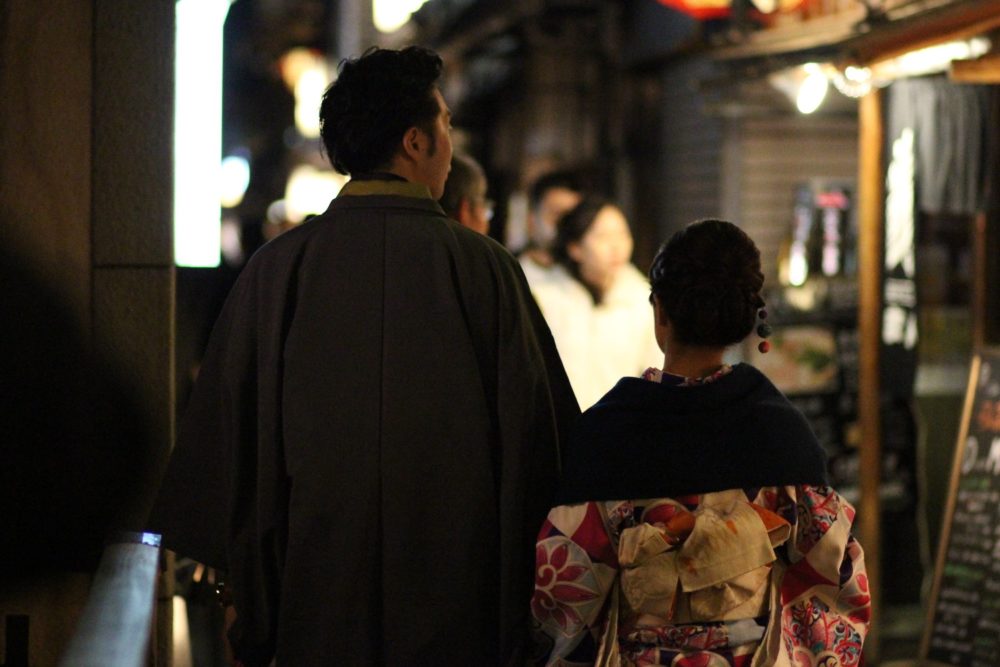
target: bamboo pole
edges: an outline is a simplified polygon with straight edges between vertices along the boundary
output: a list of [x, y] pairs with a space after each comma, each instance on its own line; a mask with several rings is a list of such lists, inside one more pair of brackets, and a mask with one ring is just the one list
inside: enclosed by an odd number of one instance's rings
[[859, 384], [858, 409], [861, 433], [859, 482], [860, 487], [858, 536], [865, 551], [873, 609], [872, 625], [865, 649], [869, 664], [877, 664], [879, 656], [880, 564], [880, 540], [881, 424], [880, 351], [882, 296], [882, 263], [884, 231], [884, 170], [882, 165], [884, 130], [882, 110], [883, 96], [881, 90], [875, 89], [860, 100], [859, 113], [859, 334]]

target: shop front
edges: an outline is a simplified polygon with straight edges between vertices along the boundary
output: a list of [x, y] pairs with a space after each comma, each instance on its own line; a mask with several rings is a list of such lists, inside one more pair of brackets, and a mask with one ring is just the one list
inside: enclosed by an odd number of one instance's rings
[[[987, 385], [990, 354], [998, 343], [998, 163], [1000, 2], [885, 3], [858, 20], [850, 11], [803, 21], [795, 33], [782, 28], [760, 30], [741, 42], [716, 49], [712, 57], [731, 82], [761, 77], [793, 94], [803, 94], [811, 72], [821, 72], [831, 88], [857, 99], [839, 151], [823, 143], [821, 127], [835, 121], [812, 121], [808, 144], [822, 153], [816, 171], [799, 168], [797, 180], [773, 176], [802, 160], [803, 138], [792, 133], [772, 133], [772, 150], [755, 153], [745, 128], [768, 121], [774, 130], [792, 120], [742, 120], [722, 153], [741, 156], [721, 182], [742, 184], [757, 179], [765, 154], [783, 211], [766, 219], [755, 217], [755, 197], [731, 197], [728, 206], [770, 257], [776, 327], [773, 352], [755, 360], [807, 414], [828, 452], [831, 480], [858, 508], [856, 530], [865, 548], [876, 610], [866, 654], [872, 658], [930, 658], [946, 664], [996, 664], [1000, 659], [991, 612], [971, 590], [991, 584], [998, 552], [991, 524], [977, 533], [974, 550], [959, 543], [983, 517], [964, 505], [962, 465], [989, 468], [988, 444], [969, 454], [969, 438], [989, 441], [989, 419], [977, 421], [971, 407], [988, 412], [990, 398], [972, 397], [972, 375]], [[979, 504], [996, 501], [992, 475], [979, 478]], [[852, 174], [840, 173], [847, 154], [853, 160]]]

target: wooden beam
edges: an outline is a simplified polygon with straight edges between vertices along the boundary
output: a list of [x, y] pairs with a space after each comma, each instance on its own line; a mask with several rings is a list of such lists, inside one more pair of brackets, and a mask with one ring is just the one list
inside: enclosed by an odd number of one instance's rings
[[740, 43], [712, 49], [708, 52], [711, 57], [718, 60], [734, 60], [789, 53], [825, 47], [844, 42], [857, 34], [856, 27], [866, 16], [864, 8], [859, 4], [838, 13], [804, 21], [789, 23], [751, 33]]
[[881, 90], [875, 89], [859, 101], [859, 268], [859, 382], [858, 405], [861, 439], [859, 458], [859, 484], [860, 488], [858, 536], [865, 552], [873, 609], [873, 620], [865, 652], [869, 664], [877, 664], [879, 655], [880, 565], [880, 530], [881, 508], [879, 493], [881, 482], [881, 420], [880, 353], [882, 297], [882, 255], [884, 231], [884, 181], [883, 156], [884, 130], [882, 114], [883, 95]]
[[980, 58], [969, 60], [957, 60], [952, 62], [949, 74], [950, 80], [962, 83], [987, 84], [1000, 84], [1000, 53], [981, 56]]
[[[957, 2], [935, 3], [928, 0], [923, 3], [914, 3], [908, 7], [910, 15], [892, 20], [886, 23], [872, 25], [868, 32], [854, 38], [843, 46], [848, 61], [866, 65], [898, 56], [905, 53], [949, 41], [973, 37], [1000, 27], [1000, 0], [961, 0]], [[928, 8], [919, 12], [921, 5]]]
[[709, 55], [718, 60], [742, 60], [822, 49], [834, 50], [840, 53], [839, 60], [844, 64], [868, 65], [917, 49], [948, 41], [976, 36], [1000, 27], [1000, 0], [914, 0], [887, 4], [884, 15], [877, 18], [868, 17], [860, 3], [838, 13], [758, 31], [749, 35], [741, 43], [709, 50]]

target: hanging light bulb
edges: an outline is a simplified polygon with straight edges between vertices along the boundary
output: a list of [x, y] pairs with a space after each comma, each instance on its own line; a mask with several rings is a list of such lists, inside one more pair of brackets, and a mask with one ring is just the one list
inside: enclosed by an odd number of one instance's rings
[[829, 85], [829, 81], [821, 66], [816, 63], [807, 63], [801, 67], [805, 75], [798, 89], [796, 100], [796, 107], [802, 114], [810, 114], [817, 110], [825, 98]]
[[829, 79], [826, 70], [832, 66], [813, 63], [808, 63], [803, 65], [784, 69], [773, 73], [769, 77], [770, 83], [787, 97], [803, 115], [813, 113], [818, 108], [825, 98], [829, 85]]

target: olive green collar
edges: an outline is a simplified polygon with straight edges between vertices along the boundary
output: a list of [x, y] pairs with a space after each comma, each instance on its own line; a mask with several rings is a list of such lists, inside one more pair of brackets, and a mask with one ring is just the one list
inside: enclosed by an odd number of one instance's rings
[[337, 197], [353, 196], [392, 195], [433, 200], [427, 185], [401, 180], [359, 180], [351, 179], [340, 191]]

